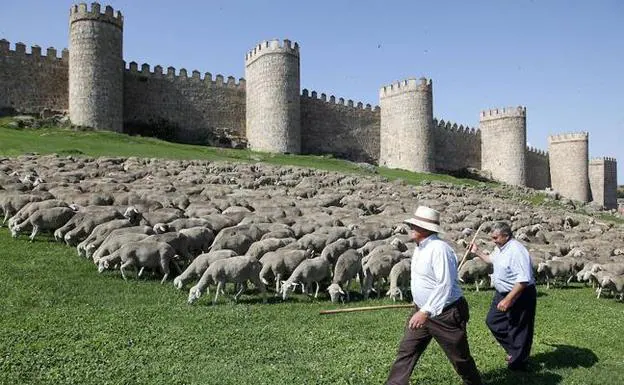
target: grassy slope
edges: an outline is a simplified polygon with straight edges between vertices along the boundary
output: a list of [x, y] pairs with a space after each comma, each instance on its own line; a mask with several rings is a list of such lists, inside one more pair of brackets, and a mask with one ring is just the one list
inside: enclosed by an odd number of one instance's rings
[[[175, 290], [170, 283], [162, 287], [155, 279], [123, 282], [115, 271], [98, 276], [93, 265], [77, 257], [73, 249], [41, 239], [33, 243], [11, 239], [5, 229], [0, 229], [0, 364], [0, 384], [267, 384], [378, 384], [383, 382], [395, 353], [407, 312], [396, 310], [319, 317], [318, 310], [334, 307], [326, 300], [310, 301], [300, 296], [286, 303], [275, 301], [268, 305], [258, 304], [256, 295], [245, 296], [239, 305], [224, 298], [216, 307], [203, 297], [195, 307], [186, 305], [186, 293]], [[535, 372], [528, 374], [508, 374], [503, 368], [503, 353], [489, 334], [483, 322], [492, 292], [466, 293], [471, 306], [470, 339], [475, 360], [489, 384], [624, 384], [624, 340], [620, 337], [624, 322], [624, 308], [610, 299], [596, 300], [590, 288], [578, 288], [564, 290], [541, 291], [533, 356]], [[56, 129], [18, 131], [0, 128], [0, 154], [17, 155], [25, 152], [182, 158], [264, 160], [272, 163], [310, 165], [340, 171], [356, 171], [352, 164], [322, 157], [291, 157], [172, 144], [145, 138], [133, 138], [110, 133], [78, 133]], [[459, 381], [440, 349], [433, 343], [423, 357], [413, 377], [420, 384], [455, 384]], [[380, 173], [417, 183], [426, 176], [380, 169]], [[362, 306], [388, 302], [373, 300], [351, 305]]]

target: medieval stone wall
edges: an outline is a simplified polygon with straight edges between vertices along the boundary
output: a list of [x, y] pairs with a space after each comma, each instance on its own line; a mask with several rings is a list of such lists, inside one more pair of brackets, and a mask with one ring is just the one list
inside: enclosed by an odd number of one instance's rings
[[244, 142], [245, 132], [245, 81], [241, 78], [237, 84], [233, 77], [228, 77], [226, 82], [221, 74], [213, 80], [211, 74], [207, 73], [202, 77], [198, 71], [193, 71], [189, 78], [186, 69], [180, 69], [176, 76], [176, 69], [170, 66], [165, 74], [161, 66], [156, 66], [151, 73], [149, 64], [143, 64], [140, 72], [136, 63], [132, 62], [125, 72], [124, 83], [124, 124], [128, 132], [145, 126], [152, 128], [159, 137], [185, 143], [230, 146], [229, 140]]
[[544, 151], [531, 147], [527, 147], [525, 152], [526, 162], [526, 185], [529, 187], [542, 190], [551, 186], [550, 177], [550, 167], [548, 153]]
[[440, 171], [455, 171], [470, 168], [481, 169], [481, 146], [480, 131], [454, 123], [446, 122], [443, 120], [438, 121], [434, 119], [434, 126], [435, 128], [433, 133], [435, 161], [436, 169]]
[[589, 201], [588, 158], [588, 132], [582, 132], [580, 133], [574, 133], [554, 135], [549, 136], [549, 154], [551, 181], [553, 189], [557, 191], [563, 196], [567, 198], [585, 202]]
[[16, 43], [14, 49], [10, 50], [10, 43], [3, 39], [0, 43], [0, 109], [10, 108], [23, 113], [37, 114], [46, 109], [57, 111], [68, 111], [68, 67], [69, 53], [64, 49], [60, 58], [54, 47], [47, 48], [45, 57], [39, 46], [32, 46], [29, 53], [26, 52], [26, 46], [22, 43]]
[[604, 157], [606, 158], [595, 158], [590, 160], [588, 167], [591, 196], [591, 200], [601, 205], [607, 209], [615, 209], [618, 207], [617, 198], [617, 161], [613, 158]]
[[368, 103], [365, 107], [362, 103], [355, 104], [351, 99], [346, 102], [342, 97], [337, 100], [333, 95], [328, 98], [322, 93], [319, 98], [316, 91], [309, 92], [304, 89], [301, 98], [301, 137], [302, 143], [301, 152], [311, 154], [332, 154], [338, 157], [345, 158], [355, 161], [377, 163], [379, 159], [379, 142], [380, 112], [379, 107], [372, 108]]

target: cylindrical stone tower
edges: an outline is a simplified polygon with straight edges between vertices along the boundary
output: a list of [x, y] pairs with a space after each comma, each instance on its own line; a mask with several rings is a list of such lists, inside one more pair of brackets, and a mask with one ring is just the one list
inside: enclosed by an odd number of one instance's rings
[[520, 106], [500, 109], [493, 109], [481, 112], [480, 117], [481, 145], [481, 166], [483, 170], [491, 173], [492, 179], [511, 185], [526, 186], [526, 108]]
[[421, 78], [419, 79], [410, 79], [382, 87], [380, 91], [381, 124], [380, 133], [380, 166], [403, 169], [416, 172], [435, 172], [433, 129], [433, 107], [432, 84], [431, 79]]
[[249, 147], [254, 150], [279, 153], [300, 153], [301, 145], [300, 104], [300, 64], [299, 47], [296, 42], [293, 47], [290, 40], [284, 40], [283, 45], [277, 40], [264, 41], [247, 53], [245, 63], [246, 93], [246, 130]]
[[118, 10], [115, 14], [112, 7], [107, 6], [102, 15], [99, 3], [92, 3], [90, 11], [85, 3], [70, 7], [70, 14], [69, 87], [69, 112], [72, 123], [76, 125], [94, 128], [121, 132], [123, 128], [123, 80], [124, 68], [122, 52], [123, 17]]
[[572, 133], [549, 136], [549, 155], [550, 171], [552, 188], [564, 197], [584, 202], [589, 201], [588, 151], [588, 132], [581, 132], [579, 133]]

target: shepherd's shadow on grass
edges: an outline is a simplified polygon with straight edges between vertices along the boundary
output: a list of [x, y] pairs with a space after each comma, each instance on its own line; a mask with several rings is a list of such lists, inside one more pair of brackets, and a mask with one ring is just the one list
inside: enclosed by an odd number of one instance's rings
[[565, 368], [588, 368], [594, 365], [598, 362], [598, 358], [592, 350], [568, 345], [553, 344], [548, 346], [554, 347], [554, 351], [536, 354], [530, 358], [528, 367], [526, 371], [511, 371], [506, 368], [502, 368], [489, 372], [483, 374], [483, 379], [485, 384], [496, 385], [510, 385], [521, 384], [544, 385], [556, 385], [561, 383], [564, 377], [548, 371]]

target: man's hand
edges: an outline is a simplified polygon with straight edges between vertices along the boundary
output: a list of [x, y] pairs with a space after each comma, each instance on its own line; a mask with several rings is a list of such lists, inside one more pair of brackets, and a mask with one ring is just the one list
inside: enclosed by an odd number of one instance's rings
[[418, 311], [410, 318], [408, 325], [409, 329], [415, 329], [420, 328], [424, 325], [427, 320], [429, 316], [428, 312]]
[[497, 305], [497, 309], [502, 312], [506, 312], [512, 304], [512, 300], [506, 297], [505, 296]]

